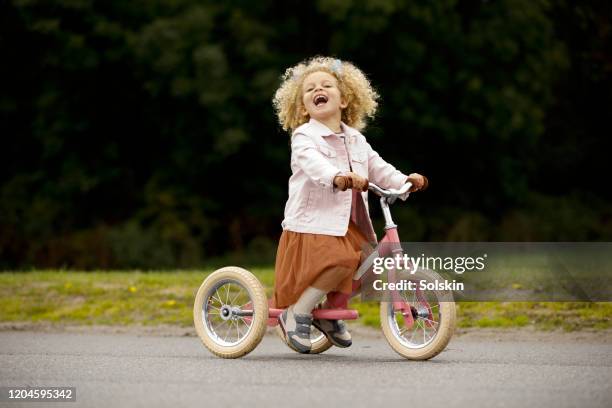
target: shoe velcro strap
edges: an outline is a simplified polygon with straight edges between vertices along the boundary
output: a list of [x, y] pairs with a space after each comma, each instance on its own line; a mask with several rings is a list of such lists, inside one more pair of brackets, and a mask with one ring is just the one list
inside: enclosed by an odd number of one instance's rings
[[334, 322], [334, 330], [340, 333], [344, 332], [346, 329], [346, 325], [343, 320], [339, 320]]
[[309, 325], [298, 323], [296, 326], [296, 332], [303, 334], [311, 335], [310, 334], [310, 325]]
[[304, 324], [311, 325], [312, 321], [312, 316], [307, 314], [294, 314], [294, 318], [297, 324]]

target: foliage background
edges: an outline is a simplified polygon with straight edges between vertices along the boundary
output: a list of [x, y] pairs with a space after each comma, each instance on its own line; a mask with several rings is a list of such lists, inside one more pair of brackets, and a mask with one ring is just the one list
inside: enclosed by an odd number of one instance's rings
[[431, 189], [392, 210], [404, 240], [532, 240], [555, 241], [608, 240], [612, 239], [612, 194], [604, 176], [611, 174], [609, 117], [612, 107], [612, 10], [608, 2], [532, 1], [528, 0], [407, 2], [391, 0], [243, 1], [0, 0], [0, 269], [63, 267], [80, 269], [198, 267], [225, 256], [237, 262], [267, 263], [273, 260], [290, 176], [288, 136], [277, 125], [270, 102], [284, 68], [317, 53], [351, 60], [367, 73], [382, 97], [381, 110], [365, 133], [377, 152], [405, 172], [417, 171], [430, 177]]

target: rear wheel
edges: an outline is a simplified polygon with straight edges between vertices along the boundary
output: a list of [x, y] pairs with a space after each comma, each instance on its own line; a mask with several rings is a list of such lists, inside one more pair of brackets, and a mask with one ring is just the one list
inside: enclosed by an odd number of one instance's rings
[[196, 331], [202, 342], [213, 354], [223, 358], [237, 358], [245, 355], [252, 351], [260, 342], [264, 336], [268, 317], [268, 305], [264, 289], [260, 282], [251, 272], [239, 267], [229, 266], [217, 270], [206, 278], [197, 292], [193, 312]]

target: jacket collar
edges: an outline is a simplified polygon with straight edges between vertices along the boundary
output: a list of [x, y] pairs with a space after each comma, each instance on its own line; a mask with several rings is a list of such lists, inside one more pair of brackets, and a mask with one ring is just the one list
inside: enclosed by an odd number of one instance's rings
[[[316, 120], [317, 119], [310, 118], [308, 125], [310, 129], [315, 135], [325, 137], [330, 136], [336, 134], [332, 130], [322, 123]], [[345, 135], [350, 136], [355, 136], [359, 134], [359, 131], [347, 125], [343, 122], [341, 122], [341, 128]]]

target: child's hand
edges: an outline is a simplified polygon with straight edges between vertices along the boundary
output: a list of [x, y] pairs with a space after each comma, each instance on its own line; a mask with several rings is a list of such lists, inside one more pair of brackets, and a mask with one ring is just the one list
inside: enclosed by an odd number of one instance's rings
[[410, 188], [409, 192], [421, 191], [427, 189], [428, 185], [428, 179], [425, 177], [417, 173], [411, 173], [408, 177], [406, 181], [406, 182], [410, 182], [414, 185]]
[[369, 183], [367, 179], [360, 176], [354, 173], [350, 172], [346, 172], [344, 175], [336, 176], [333, 181], [335, 186], [342, 191], [344, 191], [351, 188], [358, 191], [367, 191]]

